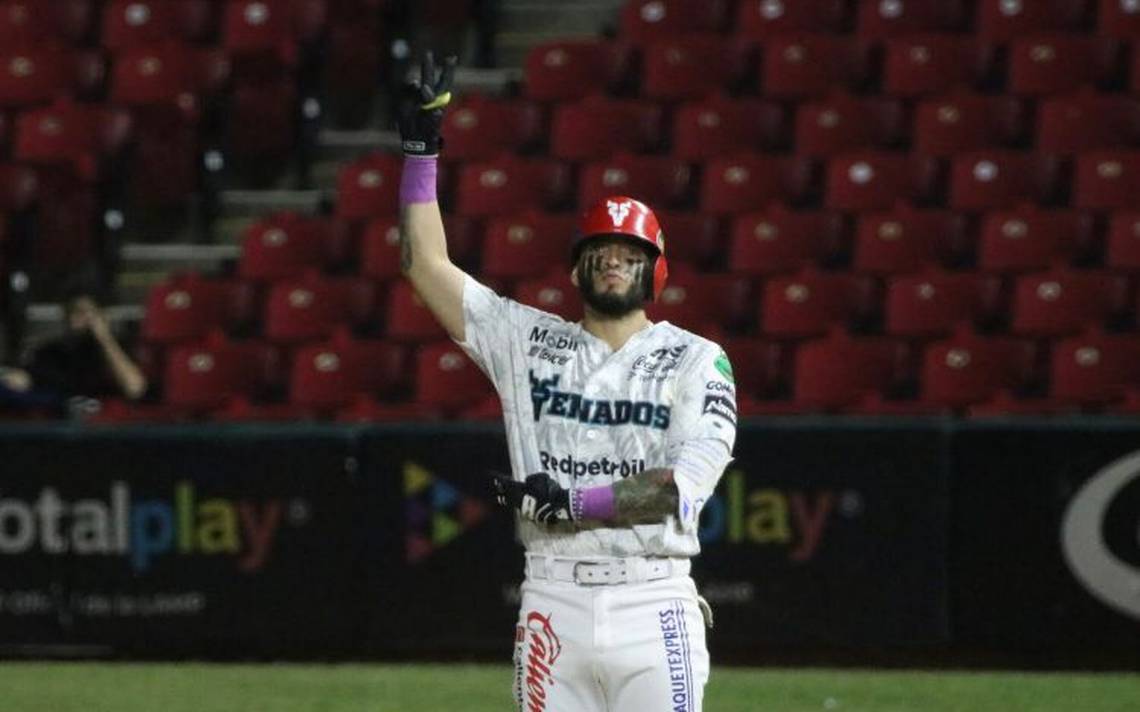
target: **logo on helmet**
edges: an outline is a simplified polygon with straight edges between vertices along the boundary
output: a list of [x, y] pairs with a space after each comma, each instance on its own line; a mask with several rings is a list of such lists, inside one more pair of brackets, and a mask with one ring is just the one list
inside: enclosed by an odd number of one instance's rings
[[615, 227], [621, 226], [624, 222], [629, 213], [631, 206], [629, 201], [618, 202], [614, 201], [607, 201], [607, 208]]

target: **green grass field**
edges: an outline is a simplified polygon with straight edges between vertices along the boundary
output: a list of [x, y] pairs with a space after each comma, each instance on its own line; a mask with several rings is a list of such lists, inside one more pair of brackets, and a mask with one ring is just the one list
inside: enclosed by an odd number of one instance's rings
[[[275, 665], [0, 663], [0, 709], [4, 712], [435, 712], [456, 710], [508, 712], [513, 709], [509, 695], [510, 667], [488, 665]], [[745, 669], [716, 667], [706, 694], [705, 709], [711, 712], [777, 711], [922, 712], [1134, 712], [1140, 708], [1140, 675], [1112, 674], [893, 672], [834, 670]]]

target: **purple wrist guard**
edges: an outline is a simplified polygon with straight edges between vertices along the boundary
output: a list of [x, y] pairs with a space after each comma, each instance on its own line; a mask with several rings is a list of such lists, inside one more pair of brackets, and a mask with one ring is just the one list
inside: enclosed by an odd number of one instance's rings
[[574, 520], [580, 520], [587, 519], [604, 521], [613, 519], [616, 512], [614, 493], [612, 485], [580, 489], [572, 489], [571, 494], [571, 513]]
[[399, 193], [399, 202], [401, 206], [416, 203], [426, 203], [437, 202], [437, 157], [405, 157], [403, 163]]

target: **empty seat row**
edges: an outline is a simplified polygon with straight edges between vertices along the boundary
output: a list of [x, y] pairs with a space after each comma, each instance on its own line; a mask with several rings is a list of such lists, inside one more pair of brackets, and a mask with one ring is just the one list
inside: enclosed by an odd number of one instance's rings
[[[1140, 179], [1140, 151], [1086, 151], [1072, 158], [1004, 148], [960, 153], [946, 159], [915, 153], [859, 151], [817, 160], [809, 156], [743, 152], [691, 165], [674, 159], [623, 154], [584, 166], [575, 178], [574, 165], [553, 158], [504, 155], [494, 160], [468, 162], [440, 175], [441, 202], [458, 215], [483, 217], [516, 213], [530, 209], [550, 211], [571, 210], [604, 194], [630, 193], [662, 209], [691, 209], [723, 215], [753, 212], [774, 201], [851, 212], [883, 211], [902, 201], [972, 212], [1014, 207], [1024, 203], [1095, 210], [1120, 210], [1135, 207], [1135, 186]], [[343, 165], [337, 181], [337, 214], [349, 220], [396, 216], [400, 167], [399, 158], [378, 154]]]
[[[944, 338], [918, 346], [893, 338], [853, 336], [839, 328], [800, 344], [753, 338], [727, 339], [724, 347], [739, 367], [738, 400], [742, 415], [785, 412], [859, 412], [866, 409], [899, 414], [962, 411], [1017, 394], [1026, 398], [1021, 407], [1077, 410], [1134, 400], [1140, 385], [1140, 336], [1111, 334], [1092, 329], [1047, 343], [1006, 336], [984, 336], [962, 327]], [[439, 340], [415, 347], [384, 340], [358, 339], [341, 332], [285, 351], [258, 340], [233, 341], [214, 333], [199, 341], [170, 347], [146, 364], [160, 375], [162, 404], [153, 415], [170, 418], [208, 414], [218, 417], [326, 417], [351, 410], [372, 411], [367, 417], [475, 414], [494, 417], [498, 408], [486, 378], [454, 343]]]
[[[807, 338], [840, 323], [864, 331], [924, 339], [946, 333], [961, 323], [1027, 336], [1049, 337], [1073, 333], [1087, 326], [1135, 329], [1137, 317], [1135, 285], [1126, 275], [1098, 270], [1051, 269], [1005, 278], [986, 273], [950, 272], [934, 268], [882, 279], [842, 272], [825, 272], [809, 268], [760, 280], [736, 273], [701, 273], [679, 265], [659, 301], [647, 307], [651, 319], [666, 320], [710, 336], [751, 331], [783, 339]], [[342, 327], [401, 341], [421, 342], [444, 336], [442, 328], [405, 280], [386, 285], [356, 277], [305, 276], [275, 281], [262, 288], [251, 282], [180, 277], [150, 290], [141, 336], [148, 343], [175, 343], [194, 340], [214, 330], [259, 334], [273, 343], [294, 344], [327, 336]], [[581, 300], [562, 266], [541, 277], [487, 281], [515, 299], [573, 320], [581, 318]]]
[[[985, 212], [976, 217], [943, 209], [922, 210], [901, 202], [887, 210], [863, 213], [850, 218], [837, 211], [793, 211], [778, 203], [724, 220], [715, 214], [657, 211], [670, 245], [670, 259], [706, 269], [719, 267], [738, 274], [763, 275], [790, 272], [809, 264], [846, 268], [861, 273], [880, 275], [913, 272], [928, 266], [977, 269], [997, 274], [1040, 270], [1056, 264], [1099, 265], [1122, 272], [1140, 271], [1140, 213], [1122, 210], [1105, 217], [1087, 211], [1042, 209], [1029, 205]], [[373, 218], [360, 227], [353, 221], [283, 212], [271, 214], [245, 228], [237, 273], [245, 279], [262, 282], [297, 276], [316, 267], [357, 273], [379, 281], [400, 276], [399, 226], [397, 217]], [[509, 280], [540, 276], [567, 264], [578, 217], [573, 213], [546, 213], [529, 210], [479, 221], [449, 216], [445, 222], [452, 259], [488, 278]]]
[[939, 0], [743, 0], [736, 2], [725, 0], [630, 0], [624, 4], [619, 18], [620, 36], [642, 42], [689, 32], [693, 30], [731, 32], [745, 37], [764, 38], [799, 32], [852, 32], [867, 39], [878, 39], [916, 32], [950, 32], [971, 31], [987, 39], [1006, 40], [1025, 34], [1047, 31], [1093, 31], [1112, 36], [1134, 36], [1140, 33], [1140, 8], [1131, 0]]
[[1140, 146], [1140, 99], [1122, 95], [1083, 92], [1031, 102], [1008, 96], [956, 93], [924, 99], [911, 107], [898, 99], [856, 96], [840, 93], [802, 102], [791, 112], [779, 103], [716, 94], [682, 104], [670, 113], [651, 103], [595, 97], [555, 107], [548, 120], [539, 105], [523, 100], [496, 100], [476, 95], [461, 99], [445, 118], [443, 132], [448, 147], [446, 161], [489, 160], [504, 152], [531, 153], [546, 149], [554, 157], [578, 161], [605, 158], [619, 151], [661, 152], [662, 147], [675, 159], [695, 161], [746, 151], [790, 149], [802, 155], [824, 157], [857, 150], [911, 148], [920, 153], [939, 157], [980, 149], [1033, 147], [1039, 152], [1065, 155], [1087, 150]]
[[1032, 97], [1063, 93], [1089, 85], [1140, 91], [1140, 60], [1124, 40], [1076, 35], [1043, 35], [1018, 38], [1006, 45], [995, 45], [970, 36], [922, 35], [887, 40], [881, 46], [834, 34], [795, 35], [770, 39], [757, 48], [752, 42], [698, 34], [657, 41], [637, 51], [617, 40], [565, 40], [539, 45], [529, 52], [525, 65], [524, 90], [527, 97], [544, 102], [573, 100], [599, 93], [638, 94], [644, 98], [675, 101], [699, 97], [716, 90], [748, 93], [783, 100], [823, 96], [837, 89], [913, 98], [959, 89], [990, 90], [1000, 87], [1015, 95]]

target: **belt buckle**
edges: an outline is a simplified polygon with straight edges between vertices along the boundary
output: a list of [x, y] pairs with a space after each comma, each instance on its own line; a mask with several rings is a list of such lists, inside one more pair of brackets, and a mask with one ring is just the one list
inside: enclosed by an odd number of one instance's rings
[[573, 566], [572, 571], [572, 578], [574, 583], [578, 585], [593, 585], [594, 582], [590, 581], [591, 582], [584, 581], [581, 577], [580, 570], [583, 565], [594, 565], [593, 562], [581, 561], [576, 561]]

